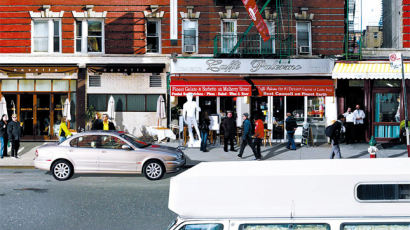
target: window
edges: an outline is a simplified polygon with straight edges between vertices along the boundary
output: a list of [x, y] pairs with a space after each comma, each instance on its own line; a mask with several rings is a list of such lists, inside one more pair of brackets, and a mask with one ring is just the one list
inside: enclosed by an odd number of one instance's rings
[[223, 230], [224, 228], [222, 224], [188, 224], [184, 226], [179, 230]]
[[197, 52], [198, 36], [198, 21], [194, 20], [183, 20], [183, 52], [193, 53]]
[[377, 39], [378, 37], [378, 32], [373, 32], [374, 39]]
[[101, 76], [97, 75], [93, 76], [89, 76], [89, 87], [101, 87]]
[[311, 23], [309, 22], [297, 22], [296, 26], [297, 32], [297, 40], [298, 54], [311, 54]]
[[262, 37], [260, 38], [261, 46], [261, 54], [271, 54], [275, 53], [275, 41], [274, 26], [274, 22], [272, 21], [266, 21], [266, 24], [268, 28], [270, 36], [271, 36], [269, 40], [265, 42], [263, 41]]
[[82, 148], [97, 148], [97, 143], [99, 136], [95, 135], [85, 135], [87, 136], [83, 136], [76, 138], [78, 139], [77, 143], [77, 147]]
[[[115, 111], [120, 112], [156, 112], [157, 106], [157, 101], [160, 94], [113, 94], [114, 99], [115, 103]], [[103, 111], [101, 112], [107, 111], [108, 100], [111, 95], [107, 94], [88, 94], [87, 107], [93, 106], [96, 111]]]
[[358, 199], [364, 201], [382, 201], [403, 200], [410, 201], [410, 184], [362, 184], [357, 186], [356, 193]]
[[61, 48], [61, 24], [60, 20], [51, 19], [49, 20], [33, 20], [33, 36], [32, 38], [33, 42], [33, 52], [60, 52]]
[[159, 53], [160, 51], [160, 40], [161, 40], [160, 36], [161, 32], [160, 27], [160, 21], [158, 20], [148, 20], [147, 23], [147, 27], [146, 31], [147, 35], [147, 53]]
[[158, 74], [154, 74], [150, 76], [150, 87], [162, 87], [161, 76]]
[[76, 21], [75, 32], [75, 43], [76, 49], [75, 47], [76, 52], [89, 53], [104, 53], [105, 50], [104, 45], [104, 21], [100, 20], [83, 20], [81, 21]]
[[[374, 119], [375, 123], [374, 127], [375, 137], [380, 138], [399, 138], [400, 132], [400, 128], [398, 122], [400, 122], [400, 95], [397, 91], [397, 93], [375, 93], [374, 102], [375, 102], [374, 115]], [[386, 124], [387, 121], [393, 124]], [[376, 123], [383, 122], [381, 125]]]
[[270, 230], [330, 230], [330, 226], [326, 224], [271, 224], [265, 223], [267, 224], [261, 223], [258, 223], [254, 224], [242, 224], [239, 226], [239, 230], [253, 230], [257, 229]]
[[310, 122], [314, 120], [317, 121], [323, 121], [325, 117], [325, 98], [323, 97], [308, 97], [308, 112], [307, 114], [308, 118], [308, 122]]
[[222, 40], [221, 38], [222, 43], [221, 45], [222, 53], [230, 53], [235, 46], [236, 45], [237, 37], [237, 21], [235, 20], [223, 20], [222, 23], [222, 32], [221, 30], [222, 36]]
[[342, 224], [342, 230], [370, 230], [368, 229], [375, 230], [410, 230], [410, 223], [351, 223], [347, 224]]
[[122, 149], [123, 144], [124, 145], [126, 145], [128, 144], [118, 138], [113, 136], [108, 136], [109, 135], [105, 136], [101, 136], [101, 148], [108, 149]]

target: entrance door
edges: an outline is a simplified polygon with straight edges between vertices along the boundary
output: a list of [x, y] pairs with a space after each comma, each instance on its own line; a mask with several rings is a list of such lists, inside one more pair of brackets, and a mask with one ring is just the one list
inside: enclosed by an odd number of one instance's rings
[[35, 110], [36, 112], [35, 132], [36, 136], [40, 136], [44, 138], [46, 138], [51, 135], [50, 122], [51, 122], [50, 118], [51, 96], [50, 94], [37, 94], [37, 101]]
[[63, 114], [63, 109], [65, 101], [68, 97], [68, 94], [66, 93], [57, 93], [53, 94], [53, 107], [52, 105], [53, 110], [52, 114], [53, 120], [53, 132], [55, 137], [59, 136], [58, 135], [59, 128]]
[[34, 94], [21, 94], [20, 97], [20, 122], [22, 122], [23, 126], [23, 137], [26, 138], [33, 139], [34, 137], [34, 130], [33, 126], [34, 122], [34, 115], [33, 102], [34, 102], [33, 98]]

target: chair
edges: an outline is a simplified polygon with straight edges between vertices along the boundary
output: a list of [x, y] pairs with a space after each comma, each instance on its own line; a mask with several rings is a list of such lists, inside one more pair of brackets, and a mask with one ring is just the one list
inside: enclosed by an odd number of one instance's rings
[[271, 135], [271, 130], [269, 129], [264, 129], [264, 140], [263, 138], [264, 147], [266, 147], [266, 143], [269, 141], [270, 146], [272, 146], [271, 137], [270, 139]]

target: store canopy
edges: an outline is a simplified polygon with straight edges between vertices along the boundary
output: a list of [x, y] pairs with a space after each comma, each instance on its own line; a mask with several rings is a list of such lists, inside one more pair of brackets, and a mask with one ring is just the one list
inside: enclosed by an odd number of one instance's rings
[[334, 89], [333, 80], [324, 79], [322, 80], [293, 80], [271, 79], [254, 79], [253, 82], [257, 88], [261, 96], [334, 96]]
[[234, 79], [227, 80], [205, 79], [201, 80], [193, 79], [176, 79], [172, 78], [170, 86], [171, 86], [171, 96], [184, 96], [188, 93], [192, 93], [196, 96], [251, 96], [251, 85], [247, 81], [243, 80]]
[[[389, 62], [355, 62], [353, 63], [336, 63], [336, 64], [333, 70], [332, 77], [334, 79], [402, 79], [401, 70], [391, 70]], [[410, 63], [404, 63], [405, 74], [405, 78], [410, 79]]]

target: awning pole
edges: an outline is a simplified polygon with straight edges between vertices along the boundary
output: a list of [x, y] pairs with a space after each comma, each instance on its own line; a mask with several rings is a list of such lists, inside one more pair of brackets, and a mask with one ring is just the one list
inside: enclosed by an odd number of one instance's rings
[[410, 157], [410, 153], [409, 136], [408, 118], [407, 107], [407, 97], [406, 92], [405, 75], [404, 68], [403, 57], [401, 58], [402, 66], [402, 71], [401, 69], [402, 75], [402, 86], [403, 90], [404, 108], [405, 122], [406, 140], [406, 144], [408, 155], [408, 157]]

